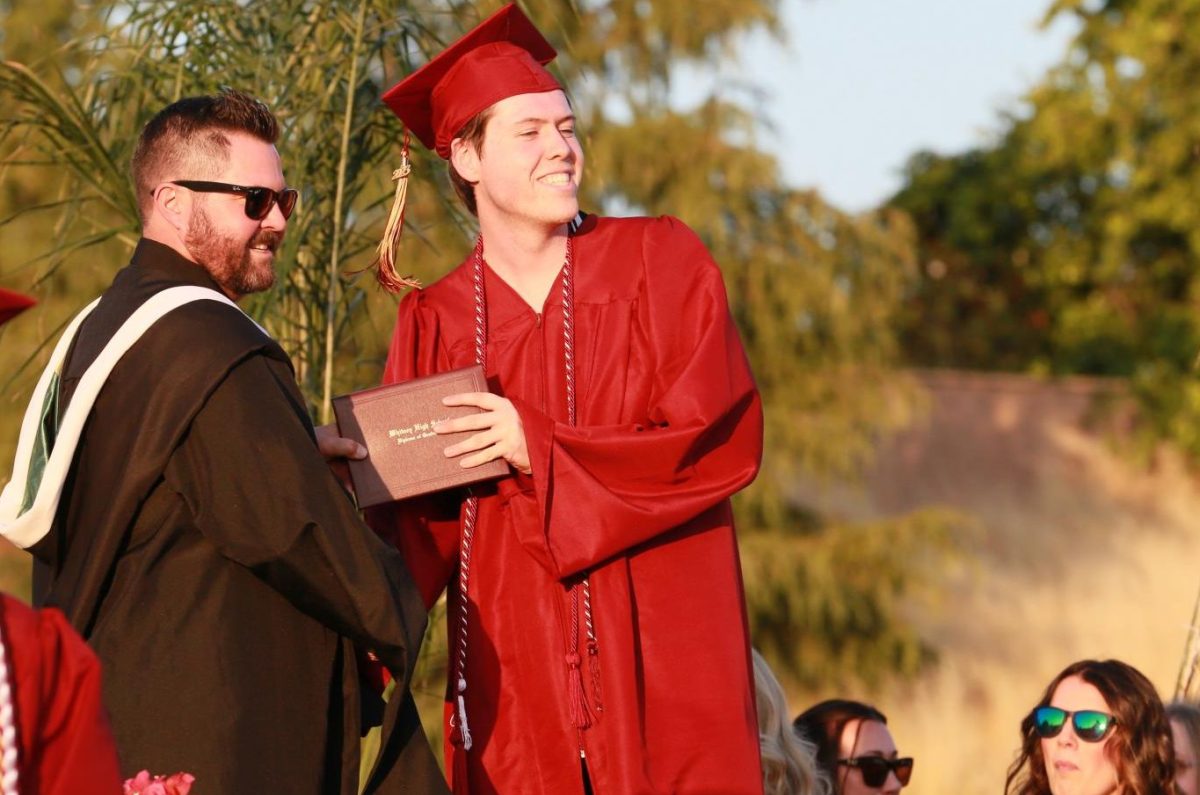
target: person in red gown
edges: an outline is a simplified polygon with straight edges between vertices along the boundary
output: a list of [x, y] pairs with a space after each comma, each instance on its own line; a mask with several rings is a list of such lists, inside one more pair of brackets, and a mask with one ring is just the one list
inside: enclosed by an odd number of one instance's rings
[[[0, 793], [4, 795], [73, 795], [79, 793], [118, 795], [122, 792], [115, 745], [101, 697], [101, 669], [97, 658], [57, 609], [34, 610], [9, 595], [0, 594]], [[35, 303], [31, 298], [0, 288], [0, 325]]]
[[390, 383], [482, 362], [491, 392], [449, 396], [447, 405], [475, 405], [481, 413], [439, 424], [438, 432], [475, 431], [444, 451], [467, 467], [503, 457], [512, 475], [479, 487], [392, 504], [372, 517], [377, 530], [401, 547], [428, 605], [449, 587], [450, 672], [446, 700], [447, 769], [456, 793], [762, 793], [762, 780], [745, 602], [729, 496], [753, 481], [761, 461], [762, 404], [730, 313], [720, 270], [696, 234], [676, 218], [607, 218], [580, 214], [577, 196], [584, 163], [573, 112], [561, 85], [544, 67], [556, 53], [526, 17], [510, 4], [387, 92], [383, 99], [422, 142], [452, 164], [451, 178], [479, 223], [480, 239], [461, 265], [433, 285], [410, 293], [401, 302], [383, 380]]
[[34, 304], [36, 302], [31, 298], [22, 294], [0, 288], [0, 326]]
[[4, 706], [0, 698], [0, 745], [3, 749], [3, 782], [15, 778], [16, 788], [0, 787], [4, 795], [74, 795], [87, 792], [97, 795], [116, 795], [122, 792], [116, 750], [106, 712], [101, 701], [101, 671], [99, 661], [57, 609], [36, 610], [7, 595], [0, 595], [0, 627], [3, 633], [8, 692], [16, 697], [12, 702], [17, 742], [15, 764], [11, 766], [3, 718]]

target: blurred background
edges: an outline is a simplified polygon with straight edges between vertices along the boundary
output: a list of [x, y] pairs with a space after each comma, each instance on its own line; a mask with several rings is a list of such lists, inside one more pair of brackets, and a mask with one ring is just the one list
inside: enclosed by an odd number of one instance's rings
[[[1018, 724], [1055, 672], [1080, 657], [1118, 657], [1142, 669], [1168, 698], [1185, 672], [1200, 574], [1200, 202], [1200, 0], [530, 0], [520, 3], [561, 52], [555, 67], [570, 88], [587, 156], [584, 207], [609, 214], [674, 214], [695, 228], [718, 260], [768, 411], [763, 474], [736, 502], [753, 637], [787, 688], [793, 713], [827, 696], [871, 700], [888, 715], [901, 750], [918, 758], [911, 793], [997, 792], [1018, 745]], [[404, 131], [377, 99], [384, 89], [501, 4], [482, 0], [333, 0], [94, 2], [0, 0], [0, 286], [33, 294], [40, 304], [0, 330], [0, 483], [7, 481], [21, 413], [51, 343], [69, 316], [98, 294], [126, 261], [139, 232], [126, 167], [140, 125], [172, 99], [234, 85], [264, 98], [282, 118], [285, 175], [303, 194], [285, 241], [277, 289], [247, 306], [287, 347], [318, 423], [327, 419], [330, 396], [377, 383], [397, 301], [364, 275], [385, 220]], [[417, 146], [400, 266], [429, 282], [456, 265], [474, 235], [437, 160]], [[418, 685], [432, 731], [444, 675], [445, 637], [432, 630]], [[0, 554], [0, 587], [28, 596], [28, 558], [11, 548]]]

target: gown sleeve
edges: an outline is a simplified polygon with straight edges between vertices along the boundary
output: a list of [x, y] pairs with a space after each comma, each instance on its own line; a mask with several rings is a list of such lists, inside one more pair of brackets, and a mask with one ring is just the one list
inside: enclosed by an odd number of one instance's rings
[[625, 426], [578, 426], [558, 422], [524, 402], [513, 400], [523, 421], [530, 455], [539, 521], [516, 524], [522, 543], [559, 578], [567, 578], [688, 522], [721, 502], [753, 480], [762, 458], [762, 405], [729, 307], [720, 271], [699, 238], [679, 221], [664, 219], [650, 224], [643, 242], [644, 282], [637, 312], [641, 343], [649, 348], [657, 372], [646, 413], [649, 422]]
[[86, 792], [101, 795], [118, 795], [122, 791], [116, 748], [101, 697], [101, 669], [100, 662], [57, 609], [34, 610], [8, 596], [2, 596], [4, 632], [15, 703], [20, 749], [20, 773], [21, 791], [58, 795]]
[[408, 683], [427, 621], [424, 605], [399, 552], [381, 541], [360, 519], [356, 509], [317, 451], [307, 414], [286, 366], [257, 354], [242, 361], [229, 372], [194, 419], [187, 437], [169, 461], [165, 475], [170, 484], [186, 501], [197, 526], [224, 556], [248, 569], [302, 611], [366, 649], [372, 649], [399, 682]]

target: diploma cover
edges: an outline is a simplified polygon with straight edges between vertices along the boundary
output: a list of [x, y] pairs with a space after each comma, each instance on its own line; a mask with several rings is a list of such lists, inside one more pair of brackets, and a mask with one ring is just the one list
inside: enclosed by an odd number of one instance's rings
[[478, 364], [473, 366], [335, 397], [332, 402], [340, 435], [357, 441], [366, 447], [369, 456], [362, 460], [349, 460], [349, 469], [359, 504], [362, 508], [503, 476], [509, 473], [508, 464], [501, 458], [472, 468], [460, 467], [460, 457], [448, 458], [443, 453], [445, 448], [472, 435], [475, 431], [439, 435], [433, 430], [437, 422], [481, 412], [474, 406], [449, 407], [442, 405], [442, 398], [453, 394], [488, 391], [483, 370]]

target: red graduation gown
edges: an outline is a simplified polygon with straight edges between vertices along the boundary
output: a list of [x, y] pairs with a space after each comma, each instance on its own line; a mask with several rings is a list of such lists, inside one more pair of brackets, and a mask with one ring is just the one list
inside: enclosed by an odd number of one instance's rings
[[[488, 319], [487, 373], [491, 390], [514, 401], [523, 421], [534, 475], [513, 475], [482, 488], [471, 565], [467, 703], [473, 750], [447, 742], [447, 763], [456, 793], [581, 793], [581, 745], [597, 795], [656, 793], [762, 793], [761, 772], [744, 595], [729, 497], [754, 479], [762, 452], [761, 403], [730, 313], [720, 272], [696, 234], [676, 219], [613, 219], [588, 217], [574, 239], [577, 427], [567, 423], [560, 278], [538, 314], [492, 271], [485, 270]], [[442, 279], [402, 300], [384, 378], [389, 383], [474, 363], [471, 259]], [[375, 517], [377, 528], [401, 548], [428, 604], [456, 579], [461, 492], [395, 505]], [[590, 570], [599, 652], [600, 694], [594, 688], [580, 632], [588, 705], [604, 709], [582, 733], [571, 724], [565, 647], [571, 635], [567, 582]], [[450, 589], [451, 628], [458, 617], [457, 585]]]
[[15, 700], [15, 713], [19, 744], [19, 790], [24, 795], [119, 795], [122, 790], [115, 745], [101, 697], [101, 671], [97, 658], [57, 609], [34, 610], [10, 596], [0, 596], [0, 615]]

